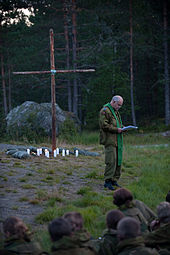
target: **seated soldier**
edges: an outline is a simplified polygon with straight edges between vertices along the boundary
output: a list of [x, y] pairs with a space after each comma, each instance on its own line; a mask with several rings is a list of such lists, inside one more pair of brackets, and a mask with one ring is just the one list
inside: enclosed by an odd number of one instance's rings
[[[81, 242], [75, 238], [74, 237], [74, 233], [72, 231], [72, 226], [69, 221], [62, 217], [60, 218], [55, 219], [49, 224], [48, 228], [51, 239], [53, 243], [52, 247], [51, 248], [52, 255], [71, 255], [69, 254], [78, 255], [94, 255], [96, 254], [87, 242]], [[72, 232], [73, 233], [73, 237], [72, 234]]]
[[129, 255], [133, 254], [134, 255], [138, 255], [143, 254], [148, 255], [152, 254], [153, 255], [158, 255], [159, 253], [154, 249], [149, 248], [144, 246], [144, 241], [141, 235], [140, 222], [135, 219], [131, 217], [123, 217], [119, 222], [117, 228], [117, 234], [119, 242], [117, 246], [117, 254], [120, 255]]
[[144, 234], [144, 238], [146, 246], [153, 247], [157, 248], [158, 250], [163, 249], [168, 249], [166, 250], [170, 251], [170, 203], [166, 202], [161, 202], [157, 207], [157, 213], [159, 221], [159, 226], [157, 229], [152, 232], [145, 235]]
[[65, 219], [69, 221], [72, 227], [72, 231], [74, 232], [84, 230], [86, 229], [83, 229], [83, 219], [82, 215], [78, 212], [68, 212], [64, 214], [63, 217]]
[[91, 243], [90, 241], [92, 238], [89, 232], [84, 228], [83, 224], [84, 224], [82, 215], [78, 212], [74, 212], [74, 211], [72, 212], [68, 212], [63, 215], [63, 218], [67, 220], [71, 225], [72, 227], [73, 237], [80, 242], [84, 243], [86, 242]]
[[170, 192], [169, 190], [166, 196], [166, 202], [169, 202], [170, 204]]
[[141, 201], [137, 200], [134, 200], [133, 197], [132, 193], [127, 189], [123, 188], [120, 188], [113, 193], [113, 204], [117, 205], [119, 210], [121, 210], [124, 214], [126, 216], [132, 217], [139, 221], [141, 225], [141, 228], [142, 232], [148, 231], [150, 223], [155, 219], [156, 219], [156, 214], [146, 205]]
[[44, 252], [43, 253], [39, 243], [32, 241], [31, 241], [27, 226], [24, 223], [21, 219], [17, 217], [12, 216], [8, 218], [3, 222], [3, 229], [5, 237], [4, 246], [4, 250], [0, 252], [2, 253], [0, 254], [29, 254], [33, 255], [44, 254], [48, 254]]
[[98, 254], [101, 255], [113, 255], [117, 254], [116, 251], [118, 241], [117, 238], [117, 225], [120, 220], [124, 217], [124, 214], [119, 210], [111, 210], [107, 213], [106, 218], [106, 222], [107, 228], [108, 229], [104, 230], [102, 238], [99, 241], [99, 249]]

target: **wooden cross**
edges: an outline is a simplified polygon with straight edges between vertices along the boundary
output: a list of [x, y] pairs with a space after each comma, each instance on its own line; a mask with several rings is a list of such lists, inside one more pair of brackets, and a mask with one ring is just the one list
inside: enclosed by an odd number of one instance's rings
[[84, 69], [66, 70], [57, 70], [55, 69], [54, 52], [54, 42], [53, 29], [50, 29], [50, 54], [51, 70], [49, 71], [32, 71], [18, 72], [14, 72], [12, 73], [16, 75], [19, 74], [43, 74], [47, 73], [48, 75], [50, 72], [51, 76], [51, 95], [52, 113], [52, 153], [53, 155], [55, 148], [56, 150], [56, 109], [55, 104], [56, 104], [55, 85], [55, 74], [58, 73], [66, 73], [85, 72], [93, 72], [96, 70], [92, 69]]

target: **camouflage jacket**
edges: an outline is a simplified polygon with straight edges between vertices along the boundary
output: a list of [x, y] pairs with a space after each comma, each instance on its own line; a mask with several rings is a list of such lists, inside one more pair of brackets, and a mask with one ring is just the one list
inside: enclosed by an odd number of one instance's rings
[[64, 236], [64, 237], [57, 241], [53, 243], [51, 250], [51, 254], [54, 255], [96, 255], [96, 253], [95, 251], [89, 242], [83, 242], [75, 238], [75, 236], [71, 237], [67, 236]]
[[155, 219], [157, 218], [156, 214], [143, 202], [139, 200], [133, 200], [135, 207], [137, 207], [142, 213], [148, 222], [149, 223], [150, 223]]
[[150, 249], [152, 248], [145, 247], [144, 242], [142, 237], [137, 237], [135, 238], [127, 239], [119, 242], [117, 247], [118, 251], [117, 255], [156, 255], [160, 254], [154, 249]]
[[85, 229], [82, 229], [74, 232], [72, 237], [77, 240], [81, 243], [84, 243], [90, 241], [91, 237], [90, 233]]
[[99, 246], [100, 247], [99, 250], [98, 254], [101, 255], [113, 255], [117, 254], [116, 251], [118, 241], [117, 238], [117, 230], [110, 229], [106, 229], [103, 233], [103, 235], [100, 241]]
[[142, 213], [135, 205], [135, 201], [132, 201], [128, 206], [126, 205], [125, 204], [120, 206], [119, 209], [120, 210], [124, 213], [125, 216], [132, 217], [136, 219], [141, 225], [141, 231], [144, 232], [148, 231], [148, 222], [144, 215]]
[[159, 255], [170, 255], [170, 251], [166, 249], [160, 249], [159, 251]]
[[146, 246], [158, 248], [156, 249], [166, 249], [170, 251], [170, 221], [169, 223], [163, 224], [161, 224], [159, 228], [154, 231], [149, 233], [145, 235], [144, 234], [144, 239]]
[[4, 254], [21, 254], [25, 255], [26, 254], [37, 255], [42, 254], [46, 254], [45, 252], [43, 253], [39, 243], [38, 242], [30, 241], [26, 241], [22, 239], [18, 239], [14, 236], [6, 240], [5, 239], [4, 246], [4, 250], [7, 252]]
[[[100, 137], [100, 144], [102, 144], [106, 146], [110, 145], [117, 146], [117, 139], [118, 129], [117, 125], [116, 120], [109, 108], [104, 106], [101, 110], [99, 116]], [[121, 118], [119, 112], [115, 111], [116, 116], [118, 119], [121, 126], [121, 122], [120, 120]]]

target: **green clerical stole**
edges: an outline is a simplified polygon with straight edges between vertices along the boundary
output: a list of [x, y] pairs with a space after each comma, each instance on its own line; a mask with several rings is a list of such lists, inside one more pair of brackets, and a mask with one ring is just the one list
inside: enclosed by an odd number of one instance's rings
[[[118, 151], [118, 165], [119, 167], [122, 163], [123, 146], [123, 137], [122, 133], [118, 133], [117, 135]], [[107, 103], [107, 104], [103, 106], [108, 107], [116, 120], [117, 126], [117, 128], [121, 128], [122, 126], [122, 122], [121, 117], [118, 111], [119, 120], [118, 119], [113, 108], [110, 103]], [[118, 121], [120, 120], [120, 122]]]

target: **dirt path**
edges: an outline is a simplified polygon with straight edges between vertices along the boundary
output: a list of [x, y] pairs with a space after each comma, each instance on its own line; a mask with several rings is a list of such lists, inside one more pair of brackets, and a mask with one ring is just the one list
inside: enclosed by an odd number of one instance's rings
[[0, 220], [2, 221], [7, 217], [13, 215], [17, 216], [23, 219], [27, 224], [31, 224], [33, 227], [37, 225], [35, 218], [39, 214], [47, 207], [47, 201], [55, 197], [57, 205], [61, 206], [63, 201], [74, 199], [78, 197], [77, 191], [86, 186], [95, 187], [95, 190], [103, 190], [105, 192], [103, 188], [103, 182], [102, 178], [94, 179], [91, 183], [90, 174], [87, 178], [87, 175], [94, 171], [94, 168], [101, 170], [102, 175], [103, 163], [103, 158], [99, 157], [80, 156], [80, 157], [75, 158], [74, 154], [64, 158], [60, 155], [56, 158], [51, 158], [49, 159], [43, 156], [39, 157], [33, 156], [29, 159], [17, 159], [6, 154], [7, 147], [13, 148], [15, 145], [0, 144]]

